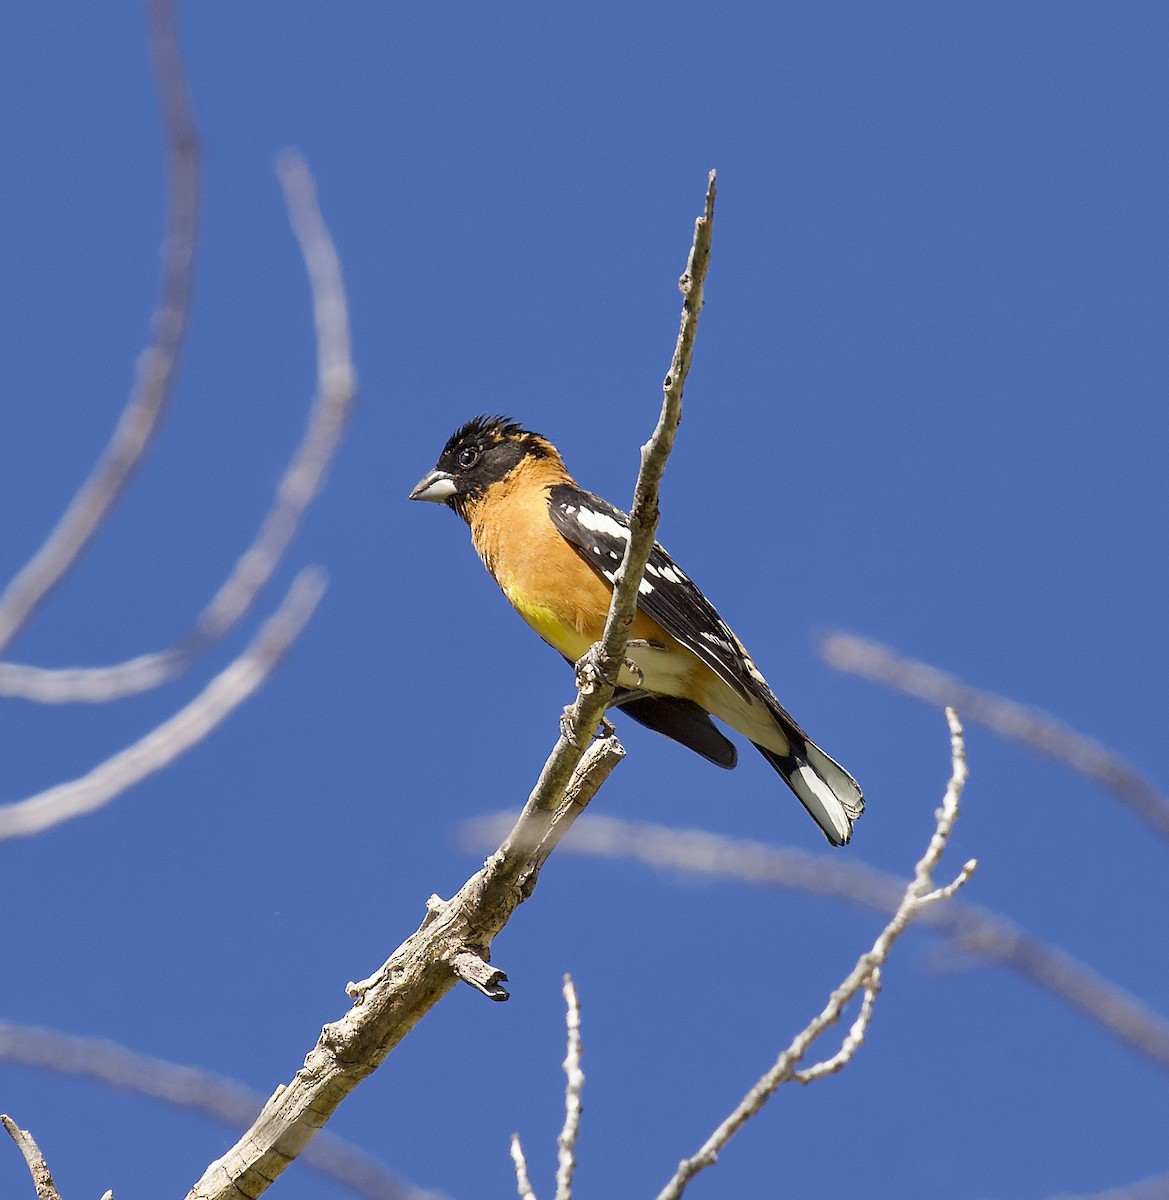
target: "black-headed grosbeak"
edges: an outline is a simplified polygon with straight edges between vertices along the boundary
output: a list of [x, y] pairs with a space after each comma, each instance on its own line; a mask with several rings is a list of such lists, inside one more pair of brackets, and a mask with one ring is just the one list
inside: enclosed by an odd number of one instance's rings
[[[629, 535], [627, 515], [578, 486], [552, 443], [504, 417], [476, 416], [447, 441], [436, 466], [410, 493], [410, 499], [445, 503], [468, 522], [476, 551], [515, 609], [537, 634], [574, 664], [601, 638], [615, 580]], [[737, 748], [712, 724], [712, 714], [749, 739], [789, 786], [834, 845], [846, 844], [865, 803], [853, 776], [816, 746], [777, 700], [746, 650], [707, 599], [656, 542], [643, 577], [626, 655], [636, 668], [622, 667], [613, 705], [640, 723], [688, 747], [720, 767], [735, 767]]]

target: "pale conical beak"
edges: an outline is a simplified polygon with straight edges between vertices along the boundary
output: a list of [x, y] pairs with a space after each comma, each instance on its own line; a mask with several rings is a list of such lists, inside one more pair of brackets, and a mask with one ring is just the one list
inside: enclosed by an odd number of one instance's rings
[[409, 500], [437, 502], [444, 502], [457, 492], [457, 487], [452, 477], [444, 471], [434, 470], [422, 478], [409, 495]]

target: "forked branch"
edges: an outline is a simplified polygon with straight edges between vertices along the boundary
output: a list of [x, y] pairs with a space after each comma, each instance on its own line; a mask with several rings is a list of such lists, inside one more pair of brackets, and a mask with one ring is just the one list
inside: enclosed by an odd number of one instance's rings
[[[967, 773], [962, 729], [953, 710], [946, 710], [950, 730], [952, 771], [937, 819], [935, 831], [894, 916], [830, 998], [824, 1009], [802, 1030], [694, 1156], [684, 1160], [656, 1200], [678, 1200], [694, 1176], [713, 1163], [732, 1137], [759, 1111], [782, 1084], [793, 1081], [809, 1083], [845, 1067], [862, 1044], [883, 968], [895, 943], [915, 917], [934, 902], [951, 897], [971, 876], [977, 864], [969, 860], [949, 885], [935, 886], [933, 876], [959, 813], [959, 804]], [[839, 1050], [829, 1058], [807, 1069], [800, 1065], [816, 1041], [839, 1020], [846, 1006], [859, 992], [864, 994], [861, 1012]]]

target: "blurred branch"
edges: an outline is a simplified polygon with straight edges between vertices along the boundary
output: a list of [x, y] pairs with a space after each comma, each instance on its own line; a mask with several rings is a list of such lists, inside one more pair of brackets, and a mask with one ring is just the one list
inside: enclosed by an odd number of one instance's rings
[[[684, 1160], [656, 1200], [678, 1200], [694, 1176], [717, 1161], [718, 1155], [745, 1123], [758, 1113], [779, 1087], [788, 1081], [810, 1082], [842, 1068], [860, 1046], [883, 967], [893, 947], [913, 919], [938, 900], [949, 899], [970, 877], [977, 866], [973, 860], [967, 862], [951, 883], [937, 888], [932, 878], [958, 816], [960, 799], [967, 775], [962, 729], [953, 710], [946, 710], [950, 730], [952, 771], [937, 819], [936, 828], [895, 913], [867, 953], [863, 954], [847, 977], [832, 994], [827, 1005], [792, 1042], [694, 1156]], [[860, 992], [866, 993], [862, 1012], [837, 1054], [825, 1062], [802, 1072], [798, 1066], [820, 1036], [839, 1019], [846, 1005]]]
[[317, 204], [312, 178], [301, 157], [286, 151], [278, 165], [291, 220], [307, 269], [312, 293], [317, 346], [317, 387], [307, 431], [281, 480], [272, 505], [249, 549], [238, 559], [231, 574], [201, 614], [194, 627], [169, 649], [101, 668], [51, 669], [0, 662], [0, 695], [17, 696], [43, 703], [104, 702], [148, 690], [181, 676], [202, 653], [229, 632], [247, 612], [280, 563], [308, 507], [319, 492], [352, 408], [356, 377], [352, 363], [345, 291], [336, 252]]
[[[491, 942], [536, 885], [542, 865], [625, 752], [612, 734], [593, 739], [624, 654], [638, 589], [656, 526], [658, 487], [680, 415], [682, 387], [689, 363], [709, 255], [715, 186], [712, 175], [682, 282], [684, 301], [678, 344], [664, 390], [662, 411], [650, 442], [643, 448], [622, 574], [614, 591], [602, 647], [590, 652], [591, 674], [582, 670], [576, 701], [563, 717], [560, 735], [516, 825], [479, 871], [448, 901], [432, 896], [423, 923], [372, 976], [347, 988], [355, 1003], [342, 1019], [326, 1026], [291, 1083], [279, 1087], [240, 1141], [208, 1169], [189, 1195], [189, 1200], [255, 1200], [315, 1136], [344, 1097], [375, 1069], [461, 976], [495, 999], [506, 999], [504, 972], [489, 967]], [[486, 967], [481, 973], [469, 969], [475, 959]]]
[[7, 1114], [1, 1114], [0, 1121], [19, 1149], [30, 1171], [38, 1200], [60, 1200], [60, 1196], [44, 1157], [30, 1132], [22, 1129]]
[[856, 675], [933, 704], [959, 707], [967, 719], [988, 726], [1002, 737], [1055, 759], [1096, 781], [1131, 808], [1160, 835], [1169, 839], [1169, 799], [1131, 766], [1094, 739], [1081, 735], [1047, 714], [990, 693], [979, 691], [927, 664], [900, 658], [882, 644], [835, 632], [824, 639], [821, 649], [825, 660], [836, 669]]
[[169, 164], [169, 208], [160, 301], [151, 319], [155, 338], [139, 358], [134, 389], [103, 454], [43, 545], [0, 595], [0, 652], [5, 648], [44, 599], [76, 561], [123, 490], [131, 474], [146, 449], [165, 408], [187, 324], [192, 286], [192, 271], [198, 225], [198, 140], [190, 108], [179, 45], [176, 14], [171, 0], [149, 0], [150, 36], [155, 79], [162, 111]]
[[[702, 830], [682, 830], [591, 815], [574, 827], [561, 852], [637, 861], [657, 870], [676, 870], [763, 886], [789, 888], [837, 899], [885, 913], [895, 912], [904, 888], [903, 881], [861, 863], [757, 843], [720, 837]], [[1090, 1020], [1162, 1070], [1169, 1071], [1169, 1025], [1135, 997], [1059, 949], [1032, 938], [1005, 917], [958, 900], [923, 911], [918, 922], [952, 939], [957, 949], [1009, 969]], [[503, 813], [463, 823], [463, 840], [473, 850], [496, 843], [501, 829], [509, 828], [515, 814]]]
[[310, 567], [296, 577], [278, 611], [266, 622], [248, 648], [208, 684], [196, 698], [141, 739], [104, 761], [83, 777], [53, 787], [23, 800], [0, 806], [0, 840], [36, 834], [72, 818], [95, 811], [132, 786], [165, 767], [212, 732], [236, 708], [261, 687], [306, 624], [326, 586], [322, 573]]
[[[54, 1030], [0, 1021], [0, 1060], [84, 1078], [161, 1101], [181, 1109], [196, 1112], [236, 1127], [247, 1126], [264, 1101], [262, 1096], [235, 1081], [203, 1071], [136, 1053], [109, 1041], [67, 1035]], [[346, 1141], [325, 1132], [305, 1150], [302, 1162], [370, 1200], [443, 1200], [438, 1193], [419, 1190], [393, 1177], [380, 1162]]]
[[1082, 1193], [1062, 1193], [1052, 1200], [1165, 1200], [1169, 1195], [1169, 1175], [1163, 1174], [1140, 1181], [1130, 1185], [1108, 1189], [1102, 1192]]

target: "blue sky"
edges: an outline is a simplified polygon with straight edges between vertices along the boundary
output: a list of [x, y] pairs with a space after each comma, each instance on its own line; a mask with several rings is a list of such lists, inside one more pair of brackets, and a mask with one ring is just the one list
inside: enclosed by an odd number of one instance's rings
[[[279, 150], [296, 145], [312, 166], [349, 286], [361, 401], [326, 490], [253, 620], [176, 685], [111, 707], [35, 708], [5, 701], [4, 801], [82, 773], [183, 704], [241, 648], [301, 564], [321, 563], [332, 584], [306, 634], [265, 690], [195, 752], [97, 815], [3, 848], [0, 1018], [49, 1026], [232, 1076], [265, 1093], [294, 1072], [324, 1023], [345, 1011], [344, 982], [369, 974], [418, 923], [429, 893], [452, 894], [482, 857], [459, 846], [459, 821], [519, 803], [553, 742], [572, 676], [505, 606], [453, 515], [404, 500], [454, 427], [477, 411], [505, 411], [554, 439], [581, 483], [625, 507], [676, 332], [679, 275], [710, 167], [720, 172], [714, 257], [684, 421], [664, 486], [661, 538], [749, 646], [784, 703], [863, 783], [870, 807], [844, 856], [904, 875], [924, 846], [949, 765], [941, 715], [828, 669], [814, 647], [824, 630], [846, 628], [1058, 715], [1166, 781], [1165, 493], [1169, 11], [1157, 3], [830, 3], [514, 6], [192, 5], [182, 14], [190, 83], [207, 156], [196, 307], [173, 407], [151, 456], [97, 543], [11, 652], [40, 665], [101, 664], [165, 646], [192, 620], [251, 537], [302, 428], [313, 387], [312, 311], [272, 165]], [[330, 1124], [412, 1182], [455, 1196], [514, 1194], [506, 1137], [520, 1130], [545, 1197], [561, 1114], [562, 972], [574, 972], [583, 1002], [586, 1088], [579, 1196], [654, 1195], [870, 945], [880, 919], [824, 900], [563, 855], [495, 946], [514, 998], [496, 1006], [461, 988], [438, 1007]], [[955, 965], [918, 933], [896, 953], [864, 1052], [841, 1077], [778, 1097], [691, 1195], [1036, 1198], [1104, 1189], [1165, 1172], [1165, 1075], [1014, 977]], [[5, 136], [0, 308], [4, 363], [0, 564], [6, 579], [31, 555], [102, 447], [127, 394], [156, 291], [165, 176], [141, 13], [136, 5], [72, 3], [12, 12], [0, 50], [0, 108]], [[1093, 785], [972, 729], [970, 786], [952, 857], [983, 862], [966, 898], [1011, 917], [1169, 1015], [1164, 899], [1168, 849]], [[37, 1134], [66, 1196], [181, 1194], [234, 1138], [219, 1126], [105, 1090], [0, 1063], [0, 1106]], [[626, 759], [596, 802], [602, 813], [830, 852], [761, 759], [725, 774], [625, 721]], [[340, 1197], [340, 1188], [295, 1167], [277, 1185], [285, 1197]], [[15, 1150], [0, 1154], [5, 1195], [29, 1187]]]

